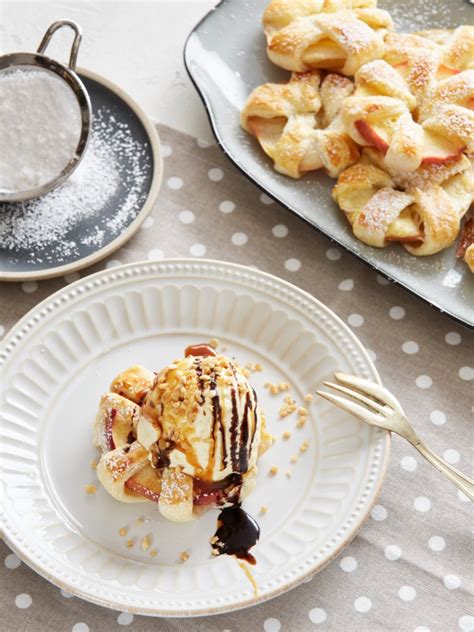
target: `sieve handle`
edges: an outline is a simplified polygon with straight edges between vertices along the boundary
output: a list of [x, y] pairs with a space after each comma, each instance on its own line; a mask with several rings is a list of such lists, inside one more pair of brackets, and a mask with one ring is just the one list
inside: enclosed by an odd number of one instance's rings
[[73, 71], [75, 71], [79, 47], [82, 39], [82, 29], [76, 22], [68, 20], [60, 20], [51, 24], [47, 30], [37, 50], [37, 53], [43, 54], [49, 44], [54, 33], [59, 29], [65, 26], [70, 27], [76, 33], [72, 44], [69, 61], [69, 68]]

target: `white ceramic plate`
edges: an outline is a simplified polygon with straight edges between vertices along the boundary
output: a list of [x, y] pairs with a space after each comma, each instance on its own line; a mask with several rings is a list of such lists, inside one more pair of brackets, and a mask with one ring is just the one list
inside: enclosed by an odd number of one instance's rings
[[[267, 58], [261, 23], [262, 13], [269, 0], [253, 0], [247, 3], [240, 0], [222, 0], [220, 4], [198, 24], [188, 38], [184, 55], [187, 70], [205, 104], [214, 133], [223, 150], [242, 172], [269, 194], [323, 233], [381, 273], [400, 284], [432, 305], [470, 327], [474, 327], [474, 277], [464, 263], [456, 259], [454, 246], [432, 257], [412, 257], [399, 244], [383, 249], [372, 248], [356, 239], [342, 213], [331, 198], [331, 190], [335, 182], [321, 172], [309, 174], [297, 182], [276, 172], [253, 138], [240, 128], [239, 114], [251, 90], [260, 84], [270, 81], [288, 81], [289, 73], [273, 65]], [[399, 30], [412, 31], [474, 23], [474, 7], [464, 0], [379, 0], [378, 7], [390, 11]]]
[[[313, 402], [308, 424], [297, 430], [294, 418], [278, 419], [282, 396], [270, 397], [262, 385], [267, 381], [292, 383], [292, 391], [300, 401], [337, 368], [377, 380], [377, 372], [359, 341], [330, 310], [308, 294], [275, 277], [237, 265], [211, 261], [171, 260], [132, 264], [99, 273], [64, 288], [33, 309], [11, 331], [0, 348], [2, 383], [0, 403], [0, 482], [4, 499], [1, 520], [5, 539], [26, 563], [53, 583], [92, 602], [127, 611], [151, 615], [196, 616], [242, 608], [282, 593], [318, 571], [344, 547], [365, 519], [380, 489], [389, 453], [389, 435], [364, 425], [323, 401]], [[261, 540], [253, 550], [258, 561], [253, 571], [260, 590], [256, 598], [249, 581], [232, 557], [211, 557], [209, 539], [215, 529], [216, 509], [190, 524], [178, 525], [166, 522], [152, 504], [120, 504], [99, 487], [97, 494], [86, 495], [84, 485], [96, 482], [90, 463], [96, 457], [92, 444], [92, 424], [99, 398], [117, 372], [136, 362], [156, 370], [181, 354], [186, 345], [217, 337], [240, 362], [260, 362], [265, 370], [251, 377], [267, 415], [270, 429], [280, 440], [261, 458], [257, 491], [243, 503], [261, 524]], [[140, 539], [150, 533], [159, 554], [155, 559], [140, 550]], [[125, 539], [135, 537], [137, 544], [130, 550], [125, 547]], [[191, 554], [186, 564], [178, 559], [184, 549]], [[284, 429], [293, 431], [288, 442], [280, 439]], [[309, 440], [308, 452], [298, 453], [303, 440]], [[271, 465], [279, 466], [278, 476], [268, 476]], [[127, 538], [118, 536], [121, 526], [129, 527]], [[290, 455], [300, 454], [296, 465], [290, 464]], [[261, 505], [269, 506], [266, 515], [258, 515]]]

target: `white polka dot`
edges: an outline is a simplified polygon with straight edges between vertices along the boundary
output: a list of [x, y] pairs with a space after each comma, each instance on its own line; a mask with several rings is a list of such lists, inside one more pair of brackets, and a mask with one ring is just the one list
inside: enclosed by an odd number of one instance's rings
[[413, 601], [415, 599], [416, 595], [416, 591], [414, 587], [406, 585], [401, 587], [398, 594], [399, 594], [400, 599], [407, 602], [409, 601]]
[[338, 285], [338, 289], [342, 291], [350, 291], [354, 288], [354, 283], [352, 279], [345, 279]]
[[444, 539], [440, 536], [433, 536], [429, 539], [428, 544], [430, 549], [437, 552], [444, 550], [446, 544]]
[[461, 340], [461, 335], [457, 332], [451, 331], [446, 334], [445, 339], [446, 343], [454, 346], [460, 344]]
[[401, 558], [401, 550], [398, 546], [394, 545], [389, 545], [385, 548], [384, 552], [388, 560], [395, 561]]
[[401, 459], [400, 464], [402, 468], [403, 469], [407, 471], [412, 472], [416, 470], [417, 468], [417, 462], [415, 458], [411, 456], [406, 456]]
[[427, 497], [421, 496], [422, 497], [417, 497], [414, 502], [414, 506], [416, 510], [422, 512], [426, 512], [430, 510], [431, 508], [431, 502]]
[[125, 612], [123, 612], [118, 615], [117, 620], [118, 624], [121, 625], [128, 625], [132, 622], [134, 618], [133, 614]]
[[397, 320], [404, 318], [405, 314], [406, 314], [405, 309], [399, 306], [394, 306], [389, 310], [389, 314], [392, 319]]
[[262, 193], [259, 198], [261, 202], [262, 203], [266, 205], [270, 205], [274, 203], [274, 200], [270, 197], [264, 193]]
[[269, 618], [265, 620], [263, 627], [265, 632], [279, 632], [281, 629], [281, 623], [278, 619], [274, 618]]
[[430, 419], [432, 423], [438, 426], [443, 425], [446, 421], [446, 417], [445, 413], [439, 410], [435, 410], [430, 413]]
[[385, 507], [381, 505], [375, 505], [372, 510], [371, 512], [371, 516], [374, 520], [378, 521], [382, 521], [386, 519], [387, 517], [387, 511]]
[[148, 259], [152, 260], [153, 259], [163, 259], [164, 257], [164, 253], [159, 249], [153, 249], [149, 251], [147, 255]]
[[285, 268], [289, 271], [294, 272], [298, 271], [301, 267], [301, 261], [298, 259], [294, 258], [290, 258], [285, 261]]
[[208, 172], [208, 176], [211, 181], [216, 182], [220, 181], [224, 178], [224, 173], [222, 169], [218, 168], [211, 168]]
[[32, 293], [36, 291], [38, 287], [38, 286], [37, 282], [33, 281], [31, 282], [23, 282], [21, 286], [22, 288], [25, 293]]
[[17, 595], [15, 599], [15, 603], [16, 607], [21, 609], [25, 609], [30, 607], [32, 603], [32, 599], [30, 595], [26, 593], [22, 593], [22, 594]]
[[355, 313], [348, 315], [348, 323], [353, 327], [358, 327], [362, 326], [364, 322], [364, 318], [359, 314]]
[[327, 619], [327, 615], [324, 609], [318, 608], [314, 608], [309, 611], [309, 618], [312, 623], [318, 624], [322, 623]]
[[80, 274], [77, 272], [72, 272], [74, 273], [70, 273], [64, 276], [64, 280], [68, 283], [72, 283], [76, 281], [80, 278]]
[[345, 556], [340, 562], [340, 566], [343, 571], [349, 573], [354, 571], [357, 567], [357, 562], [354, 557], [349, 556]]
[[405, 353], [410, 355], [418, 353], [419, 349], [419, 345], [416, 342], [412, 341], [408, 341], [404, 343], [403, 342], [402, 349]]
[[86, 623], [80, 622], [73, 625], [71, 632], [89, 632], [89, 627]]
[[457, 450], [453, 449], [449, 449], [445, 451], [444, 450], [443, 456], [444, 460], [451, 464], [455, 464], [459, 462], [460, 458], [460, 454]]
[[2, 325], [0, 325], [0, 337], [3, 337], [5, 333], [5, 327]]
[[195, 215], [192, 211], [188, 210], [184, 210], [179, 213], [178, 217], [180, 222], [184, 224], [189, 224], [195, 221]]
[[166, 158], [172, 155], [173, 151], [172, 147], [171, 146], [167, 144], [163, 144], [161, 147], [163, 157]]
[[461, 617], [460, 618], [458, 622], [459, 628], [464, 632], [470, 632], [474, 631], [474, 616], [469, 615], [465, 615]]
[[430, 628], [429, 628], [425, 626], [418, 626], [412, 631], [415, 632], [431, 632]]
[[212, 144], [207, 141], [202, 139], [197, 138], [199, 139], [196, 139], [197, 145], [201, 148], [205, 149], [210, 147], [211, 145]]
[[72, 598], [74, 595], [68, 592], [63, 589], [61, 589], [60, 592], [63, 597], [67, 599]]
[[272, 230], [273, 235], [278, 238], [283, 238], [287, 236], [289, 231], [288, 230], [287, 226], [286, 226], [282, 224], [278, 224], [273, 227]]
[[463, 502], [470, 502], [470, 500], [466, 494], [465, 494], [460, 490], [457, 491], [457, 492], [459, 500], [460, 500]]
[[175, 190], [177, 190], [181, 189], [183, 185], [183, 181], [180, 177], [174, 176], [169, 178], [168, 177], [167, 184], [168, 188]]
[[21, 563], [21, 561], [17, 555], [12, 553], [12, 554], [7, 555], [4, 561], [4, 564], [6, 568], [11, 569], [15, 569], [19, 567]]
[[219, 206], [219, 210], [223, 213], [227, 214], [231, 213], [235, 210], [236, 206], [235, 203], [229, 200], [224, 200], [226, 201], [221, 202]]
[[432, 385], [432, 378], [426, 375], [421, 375], [416, 378], [416, 384], [419, 388], [423, 389], [427, 389], [431, 387]]
[[197, 243], [196, 243], [191, 246], [189, 251], [191, 255], [198, 257], [204, 256], [206, 253], [206, 248], [203, 244]]
[[376, 363], [377, 357], [376, 353], [372, 350], [370, 349], [366, 349], [367, 352], [370, 358], [374, 363], [375, 361]]
[[354, 608], [359, 612], [363, 613], [367, 612], [371, 609], [372, 605], [372, 603], [370, 599], [364, 596], [357, 598], [354, 602]]
[[474, 368], [468, 366], [464, 366], [459, 369], [459, 377], [464, 380], [466, 381], [470, 381], [474, 380]]
[[337, 248], [333, 247], [330, 247], [326, 252], [326, 257], [331, 261], [336, 261], [342, 258], [342, 254]]
[[457, 575], [451, 574], [447, 574], [449, 575], [444, 576], [443, 580], [444, 584], [448, 589], [453, 590], [458, 589], [461, 584], [461, 580]]
[[108, 269], [109, 269], [122, 265], [122, 263], [120, 260], [116, 259], [113, 259], [107, 262], [105, 267]]
[[245, 245], [248, 241], [248, 238], [246, 234], [241, 232], [237, 232], [232, 235], [231, 240], [234, 245], [239, 246]]
[[383, 286], [386, 286], [390, 284], [390, 281], [381, 275], [379, 274], [377, 274], [376, 279], [379, 284]]
[[149, 229], [154, 224], [154, 220], [153, 217], [149, 216], [144, 220], [144, 221], [141, 226], [142, 229]]

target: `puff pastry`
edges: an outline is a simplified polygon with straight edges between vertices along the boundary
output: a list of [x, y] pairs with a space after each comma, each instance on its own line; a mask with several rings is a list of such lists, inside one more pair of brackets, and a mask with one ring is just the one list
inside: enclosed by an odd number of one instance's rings
[[387, 31], [394, 27], [388, 12], [377, 9], [360, 9], [356, 11], [339, 11], [335, 13], [321, 13], [307, 17], [296, 18], [285, 27], [274, 34], [269, 43], [267, 51], [270, 59], [278, 66], [296, 72], [302, 72], [313, 69], [322, 69], [340, 72], [345, 75], [353, 75], [365, 63], [381, 57], [384, 52], [384, 37]]
[[344, 169], [358, 159], [359, 155], [357, 148], [345, 132], [338, 116], [340, 106], [344, 99], [353, 89], [353, 84], [349, 80], [337, 75], [329, 75], [321, 82], [321, 75], [318, 70], [305, 73], [293, 73], [288, 84], [265, 84], [257, 88], [251, 93], [241, 114], [241, 123], [244, 129], [256, 137], [265, 153], [273, 160], [276, 171], [298, 179], [306, 172], [324, 167], [331, 176], [335, 177]]

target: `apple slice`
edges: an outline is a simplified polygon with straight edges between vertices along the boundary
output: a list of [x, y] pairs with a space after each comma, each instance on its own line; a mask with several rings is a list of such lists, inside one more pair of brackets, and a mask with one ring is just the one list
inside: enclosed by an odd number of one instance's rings
[[454, 75], [459, 73], [460, 71], [444, 64], [440, 64], [437, 71], [436, 76], [437, 81], [441, 81]]
[[128, 491], [145, 498], [158, 504], [161, 492], [161, 476], [158, 470], [154, 469], [151, 465], [147, 465], [141, 470], [125, 482], [125, 486]]
[[431, 134], [425, 130], [425, 141], [423, 151], [422, 164], [428, 164], [441, 165], [457, 158], [463, 153], [463, 148], [438, 135]]
[[376, 148], [384, 154], [386, 153], [389, 147], [388, 142], [366, 121], [362, 119], [355, 121], [354, 126], [362, 138], [367, 142], [369, 146], [372, 146]]

